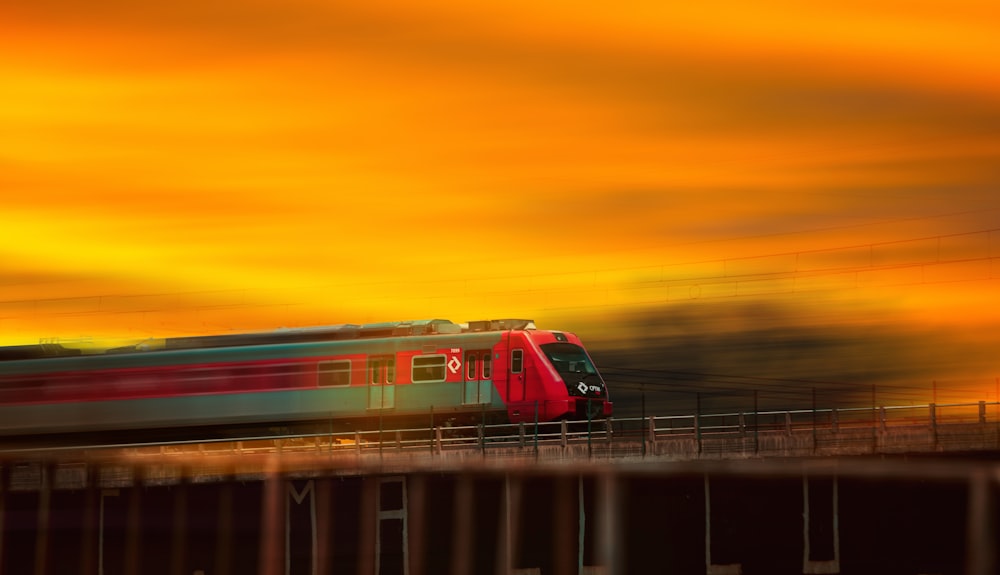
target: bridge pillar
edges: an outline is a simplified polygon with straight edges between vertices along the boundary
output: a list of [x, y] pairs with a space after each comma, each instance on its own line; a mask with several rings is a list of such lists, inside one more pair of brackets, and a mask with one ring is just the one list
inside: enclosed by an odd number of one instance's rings
[[470, 573], [473, 562], [472, 550], [474, 542], [474, 536], [475, 522], [473, 516], [474, 493], [473, 479], [466, 474], [464, 474], [458, 478], [454, 494], [454, 546], [451, 559], [451, 573], [456, 574]]
[[368, 476], [363, 479], [361, 491], [359, 531], [357, 555], [358, 559], [358, 575], [375, 575], [377, 571], [375, 561], [377, 550], [376, 530], [379, 528], [378, 503], [379, 477]]
[[[840, 573], [839, 520], [838, 482], [836, 477], [832, 477], [832, 493], [831, 498], [832, 514], [832, 558], [813, 559], [813, 533], [810, 527], [815, 525], [811, 515], [809, 476], [803, 475], [803, 573], [807, 575], [830, 575]], [[818, 532], [824, 531], [817, 524]]]
[[137, 470], [137, 474], [129, 490], [125, 558], [125, 575], [140, 575], [140, 547], [142, 497], [142, 490]]
[[34, 575], [45, 575], [47, 565], [49, 534], [50, 512], [52, 481], [50, 465], [40, 464], [40, 475], [39, 498], [37, 514]]
[[711, 493], [709, 476], [705, 474], [704, 479], [705, 531], [705, 557], [706, 571], [707, 575], [740, 575], [742, 572], [742, 564], [738, 563], [728, 564], [714, 564], [712, 560], [711, 544], [712, 540], [711, 533]]
[[263, 480], [262, 507], [260, 532], [259, 565], [259, 575], [281, 575], [284, 571], [283, 559], [285, 552], [285, 519], [286, 489], [283, 475], [278, 468], [278, 462], [276, 457], [272, 456], [266, 464], [265, 476]]
[[619, 513], [620, 503], [618, 480], [611, 472], [606, 471], [598, 476], [598, 524], [600, 528], [599, 538], [600, 544], [598, 551], [598, 564], [604, 566], [606, 575], [622, 575], [624, 555], [621, 551], [623, 547], [621, 538], [624, 531]]
[[221, 492], [219, 496], [219, 505], [217, 513], [217, 530], [214, 569], [214, 575], [231, 575], [231, 560], [233, 544], [233, 484], [227, 480], [221, 487]]
[[991, 479], [984, 470], [976, 470], [970, 479], [968, 502], [967, 525], [967, 551], [968, 563], [966, 572], [971, 575], [986, 575], [994, 572], [995, 556], [995, 530], [992, 512]]

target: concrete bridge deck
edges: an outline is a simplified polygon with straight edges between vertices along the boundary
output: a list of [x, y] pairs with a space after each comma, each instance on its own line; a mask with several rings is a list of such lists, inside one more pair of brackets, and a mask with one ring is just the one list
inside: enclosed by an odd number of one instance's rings
[[0, 455], [0, 573], [148, 574], [185, 575], [361, 573], [367, 575], [422, 575], [430, 573], [611, 574], [659, 572], [712, 574], [873, 573], [984, 575], [994, 572], [1000, 495], [999, 428], [985, 404], [971, 404], [942, 417], [937, 405], [822, 416], [821, 411], [664, 417], [591, 423], [589, 432], [566, 425], [518, 428], [513, 433], [464, 435], [448, 429], [396, 431], [340, 437], [326, 435], [161, 445], [9, 450]]

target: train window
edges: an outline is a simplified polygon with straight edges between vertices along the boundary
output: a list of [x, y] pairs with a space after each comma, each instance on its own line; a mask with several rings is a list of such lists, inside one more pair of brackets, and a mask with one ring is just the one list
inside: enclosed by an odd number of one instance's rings
[[511, 373], [521, 373], [523, 369], [523, 349], [514, 349], [511, 353]]
[[394, 383], [395, 371], [395, 363], [394, 358], [390, 357], [385, 359], [386, 379], [386, 383], [390, 384]]
[[334, 361], [318, 362], [318, 384], [321, 386], [345, 386], [350, 385], [351, 373], [351, 364], [350, 360], [338, 360]]
[[476, 369], [477, 363], [477, 352], [468, 352], [466, 356], [466, 369], [467, 367], [466, 378], [468, 380], [475, 380], [477, 371]]
[[491, 379], [491, 368], [492, 352], [487, 352], [483, 355], [482, 362], [482, 379]]
[[441, 382], [445, 381], [446, 371], [446, 355], [436, 355], [414, 356], [412, 362], [412, 380], [414, 383], [437, 382]]
[[543, 344], [541, 348], [558, 372], [563, 373], [574, 373], [597, 374], [596, 369], [591, 362], [582, 347], [569, 343], [550, 343], [548, 344]]

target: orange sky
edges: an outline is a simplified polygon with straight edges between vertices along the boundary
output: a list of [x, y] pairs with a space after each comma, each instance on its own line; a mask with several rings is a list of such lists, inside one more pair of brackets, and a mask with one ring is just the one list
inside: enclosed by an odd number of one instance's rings
[[799, 321], [854, 326], [884, 320], [919, 329], [946, 323], [997, 340], [1000, 256], [1000, 7], [992, 1], [847, 1], [821, 8], [783, 1], [616, 4], [510, 2], [487, 8], [454, 1], [343, 3], [263, 0], [162, 2], [15, 0], [0, 6], [0, 344], [106, 336], [143, 337], [316, 324], [438, 317], [460, 321], [490, 317], [532, 317], [551, 328], [586, 315], [576, 326], [603, 333], [618, 315], [641, 306], [710, 305], [714, 300], [767, 301], [803, 311]]

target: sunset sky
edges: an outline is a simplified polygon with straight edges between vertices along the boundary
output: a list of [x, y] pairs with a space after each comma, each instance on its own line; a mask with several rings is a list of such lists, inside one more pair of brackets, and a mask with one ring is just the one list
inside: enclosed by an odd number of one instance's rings
[[[503, 317], [532, 317], [543, 327], [574, 329], [587, 339], [625, 339], [623, 321], [653, 310], [695, 309], [719, 332], [744, 330], [749, 322], [858, 330], [890, 326], [902, 334], [937, 333], [936, 348], [980, 350], [933, 377], [966, 376], [993, 382], [1000, 368], [988, 351], [1000, 344], [1000, 8], [995, 1], [844, 1], [821, 6], [801, 2], [593, 3], [507, 1], [494, 6], [435, 0], [416, 3], [261, 0], [164, 2], [13, 0], [0, 7], [0, 344], [110, 337], [132, 338], [438, 317], [459, 321]], [[783, 311], [766, 317], [731, 316], [732, 302]]]

